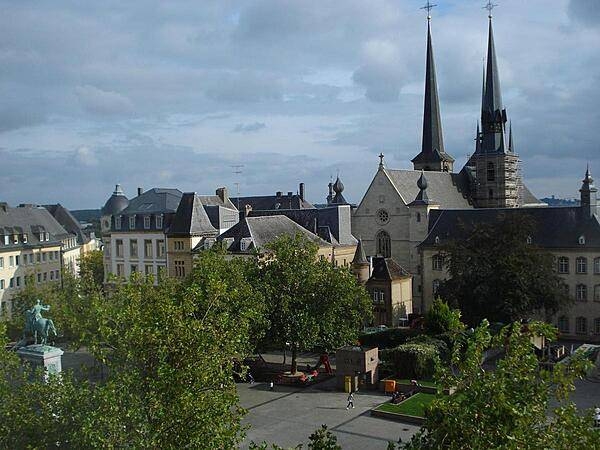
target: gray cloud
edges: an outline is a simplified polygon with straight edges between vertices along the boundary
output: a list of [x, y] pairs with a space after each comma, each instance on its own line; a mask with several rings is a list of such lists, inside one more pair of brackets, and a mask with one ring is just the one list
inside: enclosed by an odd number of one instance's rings
[[86, 85], [76, 87], [75, 92], [82, 107], [87, 111], [94, 114], [105, 115], [120, 115], [127, 114], [133, 110], [133, 103], [125, 96], [116, 92], [106, 91], [93, 86]]
[[570, 17], [575, 20], [586, 25], [595, 26], [600, 25], [600, 9], [597, 0], [569, 0], [568, 12]]
[[262, 129], [266, 128], [266, 124], [261, 122], [253, 122], [255, 123], [243, 124], [237, 124], [232, 130], [232, 132], [237, 133], [251, 133], [256, 132]]

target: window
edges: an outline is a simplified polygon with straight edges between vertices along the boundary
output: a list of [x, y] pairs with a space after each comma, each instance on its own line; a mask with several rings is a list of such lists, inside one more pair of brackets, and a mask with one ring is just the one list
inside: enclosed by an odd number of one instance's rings
[[184, 246], [184, 242], [182, 241], [177, 240], [175, 241], [174, 242], [174, 250], [178, 251], [183, 250]]
[[135, 229], [136, 221], [136, 217], [137, 216], [133, 215], [129, 217], [129, 229]]
[[4, 245], [9, 245], [9, 237], [10, 236], [6, 235], [4, 237]]
[[495, 181], [495, 167], [493, 163], [492, 162], [488, 162], [487, 167], [487, 181]]
[[488, 193], [488, 197], [489, 199], [493, 199], [494, 197], [494, 193], [493, 189], [489, 189]]
[[596, 302], [600, 302], [600, 284], [598, 284], [594, 286], [594, 301]]
[[47, 254], [46, 252], [42, 252], [42, 262], [46, 262], [47, 258]]
[[564, 274], [569, 273], [569, 258], [563, 256], [558, 258], [558, 273]]
[[122, 217], [120, 216], [116, 216], [115, 219], [115, 229], [121, 229], [122, 225]]
[[583, 284], [578, 284], [576, 287], [576, 300], [579, 301], [587, 301], [587, 286]]
[[175, 276], [180, 277], [185, 277], [185, 265], [184, 261], [182, 261], [176, 260], [175, 262], [174, 260], [175, 272]]
[[416, 213], [416, 220], [417, 222], [421, 222], [421, 215], [420, 213]]
[[50, 280], [53, 281], [54, 279], [54, 271], [50, 271]]
[[383, 195], [379, 195], [379, 203], [384, 203], [385, 201], [385, 196]]
[[60, 274], [59, 270], [55, 270], [55, 280], [59, 280]]
[[594, 318], [593, 329], [594, 334], [599, 335], [600, 333], [600, 317], [595, 319]]
[[594, 259], [594, 274], [600, 274], [600, 257], [598, 257]]
[[5, 280], [1, 279], [3, 280], [0, 280], [0, 290], [4, 290], [5, 288]]
[[156, 221], [156, 228], [158, 229], [162, 229], [163, 227], [163, 219], [162, 215], [157, 215], [155, 219]]
[[153, 254], [153, 251], [152, 240], [144, 240], [144, 254], [145, 258], [152, 258]]
[[3, 268], [4, 266], [4, 257], [0, 257], [0, 268]]
[[153, 265], [145, 265], [145, 275], [150, 275], [154, 273], [153, 270]]
[[27, 234], [23, 234], [22, 237], [23, 243], [28, 243], [28, 236]]
[[576, 258], [576, 273], [580, 274], [584, 274], [587, 273], [587, 258], [583, 257], [580, 257]]
[[58, 260], [59, 258], [59, 252], [57, 251], [54, 252], [55, 256], [55, 259]]
[[37, 282], [40, 283], [42, 282], [42, 275], [41, 273], [37, 273]]
[[586, 240], [585, 239], [585, 235], [584, 237], [583, 235], [579, 237], [578, 242], [581, 245], [585, 245]]
[[13, 288], [14, 286], [14, 278], [11, 278], [9, 281], [9, 288]]
[[576, 334], [586, 334], [587, 332], [587, 319], [584, 317], [577, 317], [576, 320], [575, 330]]
[[248, 242], [247, 241], [246, 239], [242, 239], [240, 242], [240, 251], [246, 251]]
[[14, 256], [9, 256], [9, 267], [14, 267], [15, 263], [14, 265]]
[[383, 290], [373, 290], [372, 294], [373, 298], [373, 303], [376, 304], [383, 304], [385, 300], [385, 294]]
[[16, 287], [20, 287], [21, 285], [21, 278], [22, 277], [18, 276], [16, 278]]
[[118, 239], [115, 241], [116, 251], [116, 256], [119, 257], [123, 257], [123, 241], [122, 239]]
[[560, 316], [562, 317], [559, 317], [557, 322], [557, 326], [560, 332], [565, 333], [569, 333], [569, 321], [568, 317], [564, 316]]
[[439, 255], [434, 255], [432, 258], [432, 270], [436, 270], [441, 271], [443, 267], [443, 259], [442, 255], [441, 255], [437, 254]]
[[121, 278], [124, 276], [124, 264], [121, 263], [116, 265], [117, 271], [117, 276]]
[[133, 258], [137, 258], [138, 256], [138, 243], [137, 239], [134, 239], [130, 240], [130, 257]]
[[138, 271], [138, 266], [136, 265], [131, 265], [130, 269], [130, 273], [132, 274]]
[[377, 254], [386, 257], [391, 257], [391, 240], [389, 235], [386, 231], [380, 230], [376, 236]]
[[441, 283], [439, 279], [434, 279], [432, 283], [432, 291], [434, 295], [437, 294], [440, 284]]
[[38, 252], [36, 258], [37, 262], [40, 263], [41, 261], [41, 252]]
[[54, 254], [53, 252], [49, 252], [48, 257], [50, 262], [51, 261], [54, 259]]
[[48, 278], [48, 274], [49, 273], [45, 272], [43, 274], [43, 281], [46, 282]]
[[165, 252], [165, 244], [164, 240], [158, 240], [156, 241], [157, 247], [157, 258], [164, 258]]
[[386, 224], [389, 220], [389, 213], [384, 209], [379, 209], [376, 213], [376, 219], [379, 224], [382, 225]]
[[149, 216], [144, 216], [144, 229], [150, 229], [151, 223], [151, 217]]
[[532, 237], [530, 236], [529, 235], [526, 239], [526, 243], [528, 244], [532, 244]]
[[45, 234], [45, 241], [49, 241], [50, 239], [50, 235], [47, 231]]

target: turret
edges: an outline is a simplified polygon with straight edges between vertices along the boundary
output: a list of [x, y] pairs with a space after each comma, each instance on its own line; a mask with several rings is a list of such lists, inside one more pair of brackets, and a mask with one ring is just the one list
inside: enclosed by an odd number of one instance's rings
[[598, 215], [597, 188], [593, 184], [593, 180], [588, 165], [580, 192], [580, 205], [585, 215], [591, 218], [595, 215]]

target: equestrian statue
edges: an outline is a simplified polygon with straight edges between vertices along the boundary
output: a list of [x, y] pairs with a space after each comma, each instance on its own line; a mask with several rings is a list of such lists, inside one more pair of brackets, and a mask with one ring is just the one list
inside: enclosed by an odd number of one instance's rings
[[49, 311], [50, 307], [49, 305], [43, 305], [39, 299], [38, 299], [35, 305], [30, 309], [25, 311], [26, 317], [25, 326], [23, 334], [23, 340], [25, 340], [27, 334], [33, 335], [35, 344], [38, 344], [38, 333], [40, 337], [40, 342], [43, 346], [47, 344], [49, 333], [52, 332], [56, 337], [57, 333], [53, 321], [49, 319], [42, 317], [42, 311]]

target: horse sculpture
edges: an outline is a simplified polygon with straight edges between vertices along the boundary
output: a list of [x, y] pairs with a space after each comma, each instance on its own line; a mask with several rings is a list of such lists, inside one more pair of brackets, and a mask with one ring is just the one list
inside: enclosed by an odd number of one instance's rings
[[48, 337], [50, 332], [54, 333], [55, 337], [58, 334], [52, 320], [45, 318], [35, 318], [36, 314], [34, 312], [27, 310], [26, 313], [26, 319], [23, 340], [28, 332], [34, 336], [34, 343], [37, 344], [38, 338], [38, 332], [41, 338], [39, 342], [43, 345], [47, 344]]

